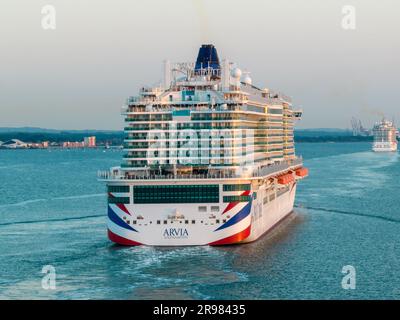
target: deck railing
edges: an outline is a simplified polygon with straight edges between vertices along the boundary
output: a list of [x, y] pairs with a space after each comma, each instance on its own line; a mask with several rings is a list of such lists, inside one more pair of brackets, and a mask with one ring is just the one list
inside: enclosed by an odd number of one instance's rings
[[98, 178], [101, 180], [169, 180], [212, 179], [224, 179], [255, 178], [262, 177], [286, 171], [302, 165], [303, 160], [300, 156], [292, 160], [288, 160], [258, 168], [247, 173], [239, 173], [223, 170], [217, 173], [207, 174], [177, 174], [175, 175], [171, 174], [165, 175], [143, 174], [127, 174], [121, 170], [103, 171], [98, 171]]

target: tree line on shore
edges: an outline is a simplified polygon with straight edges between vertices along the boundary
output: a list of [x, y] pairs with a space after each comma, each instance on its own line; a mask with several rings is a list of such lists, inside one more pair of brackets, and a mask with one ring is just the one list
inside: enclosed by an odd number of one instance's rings
[[[82, 141], [84, 137], [91, 135], [95, 135], [98, 144], [121, 145], [123, 144], [124, 135], [123, 131], [109, 131], [105, 132], [99, 131], [75, 132], [63, 131], [58, 132], [4, 132], [0, 132], [0, 141], [5, 141], [13, 139], [18, 139], [26, 142], [39, 143], [45, 141], [60, 143], [67, 141]], [[295, 142], [364, 142], [372, 141], [373, 137], [369, 136], [341, 135], [333, 133], [329, 134], [316, 132], [312, 134], [304, 134], [300, 131], [295, 133]]]

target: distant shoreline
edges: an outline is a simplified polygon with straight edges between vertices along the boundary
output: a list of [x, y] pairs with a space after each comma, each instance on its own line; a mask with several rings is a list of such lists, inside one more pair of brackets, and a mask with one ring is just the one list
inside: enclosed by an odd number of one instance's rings
[[76, 142], [83, 141], [84, 138], [88, 136], [96, 136], [96, 144], [101, 147], [106, 145], [111, 146], [117, 146], [122, 145], [123, 141], [123, 132], [121, 131], [109, 132], [111, 131], [88, 131], [78, 132], [74, 131], [46, 132], [23, 132], [13, 131], [1, 132], [0, 130], [0, 141], [4, 142], [13, 139], [17, 139], [27, 143], [40, 143], [44, 141], [48, 141], [50, 143], [61, 144], [67, 141], [72, 142]]
[[[123, 143], [124, 135], [124, 131], [71, 131], [49, 132], [44, 131], [30, 132], [6, 131], [0, 131], [0, 141], [4, 142], [13, 139], [18, 139], [25, 142], [34, 143], [39, 143], [45, 141], [49, 141], [49, 143], [61, 143], [65, 141], [82, 141], [85, 136], [91, 135], [96, 136], [97, 146], [103, 146], [107, 145], [112, 146], [121, 146]], [[373, 136], [354, 136], [347, 132], [339, 131], [335, 132], [320, 130], [315, 130], [311, 131], [307, 130], [296, 130], [295, 133], [294, 139], [296, 143], [301, 143], [305, 142], [310, 143], [333, 142], [373, 142]]]
[[294, 139], [296, 143], [319, 143], [324, 142], [328, 143], [347, 142], [349, 143], [354, 142], [370, 142], [374, 141], [372, 136], [321, 136], [311, 137], [307, 136], [307, 137], [302, 136], [296, 137], [295, 135], [295, 139]]

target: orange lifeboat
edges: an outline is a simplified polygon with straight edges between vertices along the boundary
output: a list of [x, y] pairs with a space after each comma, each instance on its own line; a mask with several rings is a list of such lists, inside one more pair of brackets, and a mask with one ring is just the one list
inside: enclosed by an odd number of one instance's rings
[[308, 169], [304, 167], [300, 168], [295, 171], [296, 175], [297, 176], [301, 177], [305, 177], [308, 176]]
[[278, 183], [281, 184], [288, 184], [294, 181], [294, 178], [292, 173], [288, 173], [278, 177]]

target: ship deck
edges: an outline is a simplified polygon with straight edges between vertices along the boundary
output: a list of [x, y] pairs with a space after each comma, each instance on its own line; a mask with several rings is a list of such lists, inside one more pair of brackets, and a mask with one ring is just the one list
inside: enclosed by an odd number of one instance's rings
[[254, 180], [265, 179], [283, 174], [291, 170], [295, 170], [303, 166], [303, 159], [300, 157], [295, 159], [283, 161], [260, 168], [248, 173], [235, 174], [222, 170], [214, 174], [193, 174], [161, 175], [136, 175], [122, 174], [118, 167], [111, 171], [98, 171], [98, 177], [99, 181], [109, 182], [132, 181], [149, 181], [153, 182], [162, 181], [174, 181], [181, 180], [190, 181], [192, 180], [199, 181], [222, 180], [220, 181], [233, 180]]

